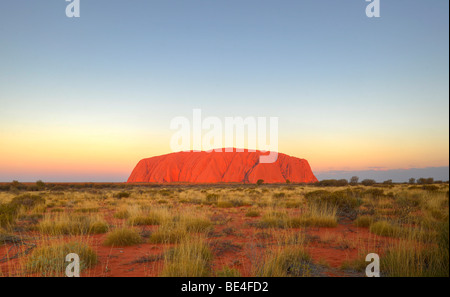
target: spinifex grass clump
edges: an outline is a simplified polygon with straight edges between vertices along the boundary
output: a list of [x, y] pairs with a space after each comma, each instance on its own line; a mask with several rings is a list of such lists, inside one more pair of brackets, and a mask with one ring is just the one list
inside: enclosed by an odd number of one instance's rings
[[201, 216], [186, 215], [182, 214], [174, 217], [172, 221], [167, 221], [159, 227], [156, 231], [151, 234], [149, 241], [152, 243], [177, 243], [185, 239], [189, 234], [198, 233], [204, 233], [212, 230], [213, 224], [208, 218]]
[[27, 271], [33, 274], [38, 274], [45, 277], [54, 276], [64, 276], [65, 271], [68, 264], [66, 261], [66, 256], [71, 253], [77, 254], [80, 258], [80, 271], [95, 266], [97, 263], [97, 255], [92, 248], [90, 248], [87, 244], [80, 242], [72, 242], [68, 243], [50, 244], [35, 249], [28, 258], [26, 265]]
[[140, 234], [136, 229], [123, 227], [123, 228], [116, 229], [107, 235], [104, 245], [109, 246], [130, 246], [142, 243], [142, 239]]
[[211, 275], [211, 270], [210, 263], [212, 259], [212, 254], [204, 239], [200, 237], [189, 237], [180, 242], [180, 244], [166, 253], [164, 257], [164, 267], [161, 276], [166, 277], [206, 277]]
[[118, 211], [114, 214], [114, 218], [121, 219], [127, 219], [131, 216], [130, 215], [129, 211], [125, 209], [122, 209]]
[[220, 270], [215, 272], [215, 276], [218, 277], [241, 277], [241, 273], [236, 268], [224, 267]]
[[98, 216], [86, 216], [63, 214], [58, 215], [45, 216], [43, 220], [39, 223], [37, 227], [39, 232], [43, 234], [52, 235], [79, 235], [96, 234], [100, 234], [108, 232], [109, 228], [108, 224], [104, 220]]
[[380, 269], [388, 276], [399, 277], [449, 277], [449, 221], [442, 223], [438, 231], [438, 236], [435, 237], [435, 241], [427, 246], [419, 244], [412, 237], [414, 233], [407, 239], [400, 240], [392, 245], [381, 259]]
[[385, 221], [380, 221], [374, 223], [370, 225], [370, 232], [377, 235], [391, 237], [400, 237], [404, 234], [404, 230], [400, 227], [392, 224], [392, 223]]
[[167, 221], [171, 220], [172, 217], [168, 209], [164, 208], [156, 208], [149, 210], [139, 210], [131, 214], [130, 215], [127, 221], [128, 225], [132, 226], [153, 225], [160, 225]]
[[185, 227], [187, 232], [195, 233], [204, 232], [210, 231], [213, 225], [211, 221], [207, 218], [199, 216], [200, 217], [190, 215], [186, 215], [181, 217], [179, 224], [183, 225]]
[[6, 227], [14, 224], [17, 218], [18, 213], [20, 208], [16, 205], [6, 204], [1, 204], [0, 202], [0, 227]]
[[287, 214], [288, 213], [277, 211], [270, 211], [263, 215], [263, 216], [256, 226], [259, 228], [287, 228], [288, 226], [289, 218]]
[[358, 216], [354, 223], [358, 227], [370, 227], [370, 225], [374, 223], [374, 218], [370, 216], [360, 216], [359, 218]]
[[233, 203], [231, 201], [227, 200], [219, 200], [217, 203], [217, 207], [220, 208], [231, 208], [233, 207]]
[[331, 206], [324, 204], [312, 204], [309, 208], [306, 213], [296, 217], [290, 218], [289, 222], [289, 226], [294, 228], [314, 226], [312, 227], [337, 227], [338, 224], [337, 219], [337, 209], [335, 206]]
[[161, 226], [156, 231], [151, 234], [149, 241], [150, 243], [159, 244], [167, 244], [178, 243], [184, 239], [188, 234], [185, 228], [180, 227], [173, 224], [169, 224]]
[[314, 191], [306, 193], [305, 196], [306, 200], [311, 203], [325, 204], [330, 205], [334, 205], [340, 208], [355, 208], [363, 203], [359, 197], [358, 199], [358, 193], [350, 190], [346, 190], [331, 192], [323, 190], [317, 190], [319, 191]]
[[154, 215], [155, 214], [147, 214], [149, 215], [134, 216], [129, 218], [127, 222], [129, 226], [138, 226], [155, 225], [159, 225], [160, 223], [161, 222], [159, 217]]
[[259, 211], [255, 209], [252, 209], [248, 211], [245, 216], [248, 217], [259, 217], [260, 215], [260, 211]]
[[285, 248], [280, 248], [269, 254], [265, 257], [263, 262], [259, 265], [254, 273], [259, 277], [304, 277], [311, 276], [311, 258], [307, 252], [301, 247], [287, 247]]

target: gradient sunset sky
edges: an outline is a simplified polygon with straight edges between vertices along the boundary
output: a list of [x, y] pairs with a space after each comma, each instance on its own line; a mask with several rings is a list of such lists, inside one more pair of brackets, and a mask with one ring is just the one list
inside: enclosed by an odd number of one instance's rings
[[1, 0], [0, 5], [0, 181], [37, 181], [125, 181], [139, 159], [171, 152], [169, 121], [176, 116], [192, 117], [193, 108], [201, 108], [205, 116], [279, 116], [279, 152], [307, 159], [314, 171], [388, 169], [449, 166], [449, 0], [381, 0], [381, 18], [366, 18], [364, 0], [120, 0], [81, 0], [81, 18], [71, 20], [65, 16], [65, 0]]

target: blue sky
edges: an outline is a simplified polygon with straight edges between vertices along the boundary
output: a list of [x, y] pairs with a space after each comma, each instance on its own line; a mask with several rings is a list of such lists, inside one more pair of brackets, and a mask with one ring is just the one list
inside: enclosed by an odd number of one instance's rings
[[[70, 19], [65, 16], [66, 1], [5, 0], [0, 2], [0, 156], [0, 179], [27, 178], [37, 177], [41, 167], [52, 180], [69, 173], [61, 169], [76, 163], [98, 178], [123, 179], [138, 159], [169, 152], [169, 120], [177, 115], [190, 116], [193, 108], [202, 108], [205, 114], [217, 116], [280, 116], [280, 151], [309, 160], [314, 170], [363, 170], [371, 167], [396, 168], [448, 166], [449, 100], [449, 2], [442, 0], [381, 0], [381, 18], [367, 18], [365, 12], [366, 2], [362, 0], [341, 1], [329, 0], [269, 0], [193, 0], [173, 1], [81, 0], [81, 19]], [[98, 168], [106, 162], [119, 170], [110, 176], [101, 171], [92, 173], [92, 166]], [[35, 160], [34, 173], [25, 175], [27, 158]], [[53, 171], [43, 164], [51, 164]]]

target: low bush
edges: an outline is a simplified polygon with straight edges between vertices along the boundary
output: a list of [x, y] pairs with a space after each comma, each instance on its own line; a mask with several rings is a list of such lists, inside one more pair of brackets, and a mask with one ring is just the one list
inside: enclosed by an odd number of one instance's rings
[[15, 223], [19, 209], [18, 205], [8, 204], [0, 204], [0, 227], [6, 227]]
[[12, 205], [20, 207], [21, 206], [27, 208], [25, 209], [30, 209], [40, 204], [45, 204], [46, 200], [40, 196], [37, 195], [25, 194], [24, 195], [18, 196], [12, 199], [10, 203]]
[[131, 194], [127, 192], [118, 192], [120, 193], [116, 193], [114, 196], [115, 198], [120, 199], [125, 198], [129, 198]]

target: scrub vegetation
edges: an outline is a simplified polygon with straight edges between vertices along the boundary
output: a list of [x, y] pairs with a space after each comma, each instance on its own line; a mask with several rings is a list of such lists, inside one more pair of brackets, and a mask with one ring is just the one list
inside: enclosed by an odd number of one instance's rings
[[312, 185], [290, 183], [273, 185], [263, 183], [223, 185], [87, 184], [49, 184], [41, 181], [31, 184], [17, 182], [0, 184], [0, 276], [63, 276], [66, 265], [65, 256], [70, 253], [80, 254], [82, 276], [268, 276], [273, 277], [334, 276], [364, 276], [366, 254], [378, 253], [381, 260], [381, 276], [449, 276], [449, 184], [421, 178], [419, 183], [396, 184], [389, 181], [379, 184], [367, 179], [360, 182], [355, 178], [348, 182], [328, 180]]

